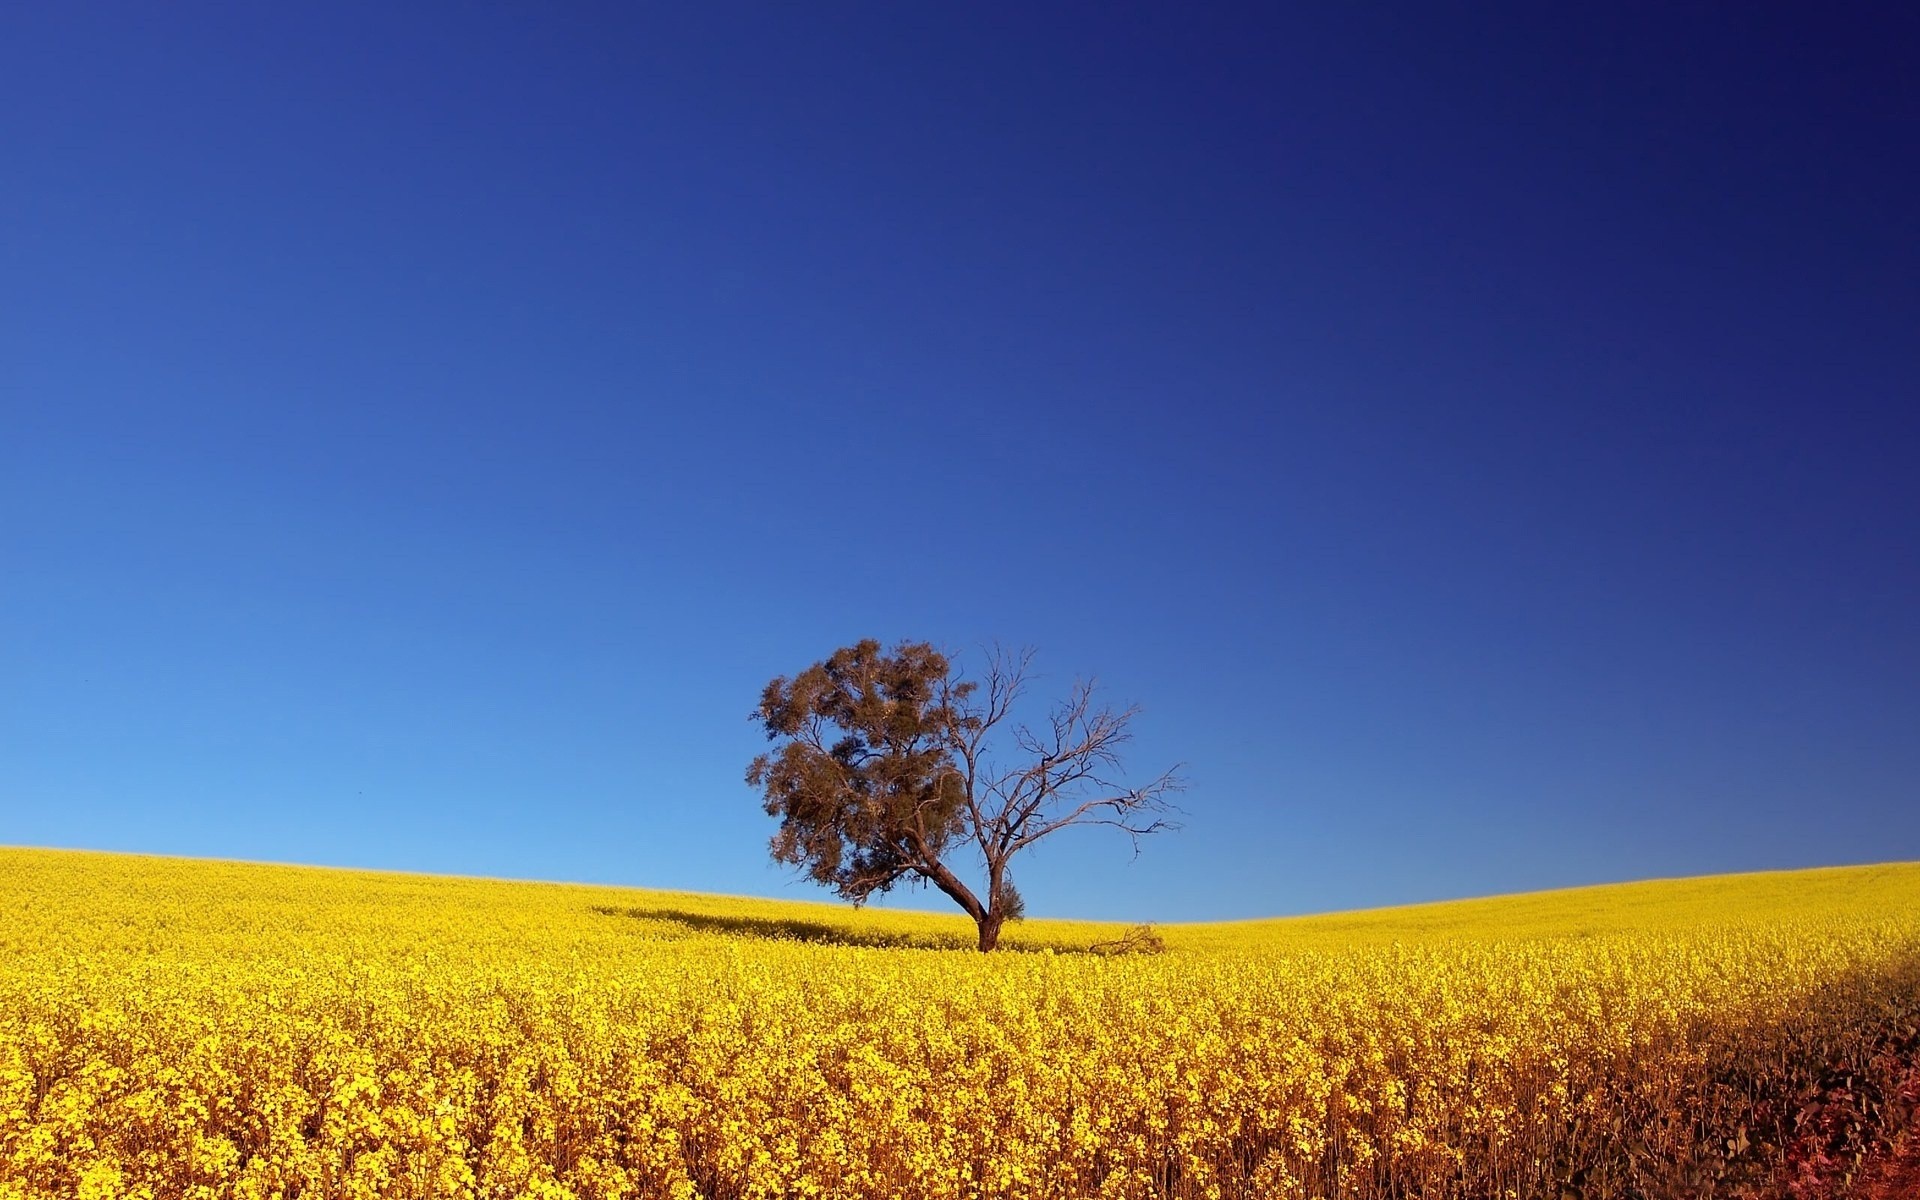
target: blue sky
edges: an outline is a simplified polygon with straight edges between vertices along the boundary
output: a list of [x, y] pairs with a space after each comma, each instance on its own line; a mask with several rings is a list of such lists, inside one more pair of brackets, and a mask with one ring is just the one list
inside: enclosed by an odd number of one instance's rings
[[1047, 844], [1018, 873], [1034, 913], [1168, 920], [1267, 915], [1665, 875], [1920, 858], [1920, 412], [1916, 18], [1896, 6], [1790, 12], [1665, 5], [1344, 11], [1099, 6], [355, 6], [11, 6], [0, 33], [0, 842], [819, 897], [766, 860], [770, 824], [741, 774], [762, 743], [746, 716], [763, 684], [861, 637], [1035, 644], [1051, 690], [1088, 671], [1143, 708], [1132, 756], [1143, 769], [1187, 763], [1186, 829], [1129, 852], [1096, 832]]

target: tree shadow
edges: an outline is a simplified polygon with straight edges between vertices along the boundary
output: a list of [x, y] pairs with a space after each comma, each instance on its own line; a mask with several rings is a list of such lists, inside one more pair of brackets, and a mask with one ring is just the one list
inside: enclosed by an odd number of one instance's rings
[[973, 939], [957, 934], [907, 934], [876, 930], [859, 930], [828, 923], [789, 918], [714, 915], [669, 908], [595, 906], [590, 910], [597, 914], [678, 925], [690, 931], [751, 938], [873, 948], [904, 949], [972, 949]]
[[[750, 938], [881, 949], [976, 950], [976, 942], [971, 933], [904, 933], [881, 930], [861, 930], [823, 922], [789, 918], [714, 915], [673, 908], [594, 906], [590, 910], [601, 916], [642, 920], [680, 926], [689, 931]], [[1024, 944], [1002, 940], [998, 950], [1020, 953], [1088, 953], [1088, 947], [1050, 944]]]

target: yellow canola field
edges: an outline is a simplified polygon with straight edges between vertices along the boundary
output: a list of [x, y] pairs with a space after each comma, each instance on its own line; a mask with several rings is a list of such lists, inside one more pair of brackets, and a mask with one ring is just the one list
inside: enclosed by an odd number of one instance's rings
[[0, 848], [0, 1200], [51, 1197], [1304, 1197], [1403, 1198], [1703, 1195], [1780, 1166], [1798, 1097], [1843, 1066], [1872, 1087], [1920, 1019], [1920, 864], [1685, 880], [1292, 920], [1165, 927], [1166, 954], [1110, 957], [1083, 952], [1116, 927], [1030, 920], [994, 956], [934, 948], [964, 942], [970, 926], [942, 916], [654, 892]]

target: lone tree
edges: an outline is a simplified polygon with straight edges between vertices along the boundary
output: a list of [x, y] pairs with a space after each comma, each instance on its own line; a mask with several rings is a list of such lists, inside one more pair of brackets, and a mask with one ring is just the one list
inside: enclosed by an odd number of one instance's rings
[[[748, 784], [764, 790], [765, 810], [781, 822], [770, 846], [774, 860], [796, 866], [857, 905], [905, 880], [933, 884], [977, 923], [979, 951], [995, 949], [1003, 924], [1024, 914], [1008, 868], [1016, 853], [1069, 826], [1116, 827], [1134, 840], [1171, 828], [1169, 796], [1183, 786], [1172, 770], [1136, 787], [1118, 781], [1121, 747], [1130, 739], [1129, 724], [1139, 710], [1098, 705], [1093, 681], [1078, 681], [1038, 726], [1014, 723], [1012, 710], [1027, 688], [1033, 651], [993, 650], [978, 681], [960, 677], [946, 655], [926, 643], [901, 643], [888, 652], [871, 638], [841, 649], [794, 677], [771, 680], [752, 716], [780, 746], [755, 758], [745, 774]], [[953, 871], [954, 857], [974, 851], [984, 869], [984, 892], [976, 892]]]

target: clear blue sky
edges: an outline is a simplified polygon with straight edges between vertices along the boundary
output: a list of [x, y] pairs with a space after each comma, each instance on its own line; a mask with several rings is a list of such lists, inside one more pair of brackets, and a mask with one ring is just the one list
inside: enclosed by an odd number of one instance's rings
[[1187, 828], [1142, 852], [1095, 834], [1045, 846], [1020, 875], [1035, 913], [1186, 920], [1316, 910], [1653, 876], [1920, 858], [1920, 106], [1912, 66], [1920, 25], [1909, 6], [1407, 5], [1400, 13], [1093, 5], [10, 5], [0, 17], [0, 841], [816, 897], [765, 859], [770, 825], [741, 774], [763, 743], [746, 717], [762, 685], [860, 637], [1034, 643], [1053, 688], [1086, 671], [1142, 705], [1136, 762], [1188, 764]]

